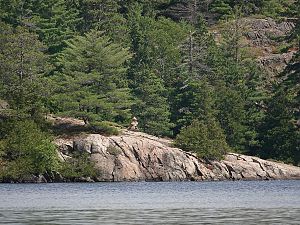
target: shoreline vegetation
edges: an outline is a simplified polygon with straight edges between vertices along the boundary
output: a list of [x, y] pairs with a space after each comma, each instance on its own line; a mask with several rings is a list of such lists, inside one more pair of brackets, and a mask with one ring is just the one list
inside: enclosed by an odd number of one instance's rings
[[[83, 0], [79, 1], [61, 0], [20, 0], [12, 1], [0, 0], [0, 182], [19, 181], [29, 181], [48, 182], [60, 180], [71, 181], [132, 181], [147, 180], [160, 181], [183, 180], [220, 180], [297, 178], [300, 161], [300, 17], [300, 0], [252, 0], [246, 1], [224, 0], [140, 0]], [[266, 159], [283, 162], [287, 164], [272, 162]]]
[[[83, 121], [72, 118], [68, 118], [48, 116], [48, 120], [52, 122], [52, 129], [56, 131], [63, 128], [64, 133], [55, 137], [52, 141], [51, 146], [55, 146], [53, 154], [52, 163], [49, 157], [49, 152], [45, 161], [40, 161], [43, 157], [40, 151], [30, 154], [38, 154], [36, 155], [28, 155], [29, 159], [22, 157], [27, 163], [21, 167], [14, 168], [15, 164], [9, 165], [1, 173], [0, 181], [3, 183], [45, 183], [86, 182], [110, 182], [133, 181], [216, 181], [230, 180], [234, 181], [239, 180], [269, 180], [300, 179], [300, 168], [280, 162], [265, 160], [252, 156], [248, 156], [236, 153], [224, 153], [221, 158], [205, 157], [199, 157], [199, 154], [182, 150], [175, 147], [172, 139], [158, 137], [137, 131], [131, 131], [114, 127], [118, 132], [118, 134], [108, 135], [108, 133], [96, 134], [85, 125]], [[26, 143], [31, 142], [30, 134], [34, 135], [34, 140], [38, 142], [38, 136], [35, 132], [26, 133], [30, 136], [22, 135], [24, 139], [20, 140], [24, 147]], [[39, 167], [29, 162], [32, 158], [39, 158]], [[22, 121], [21, 126], [22, 130], [27, 130], [28, 126]], [[40, 171], [29, 170], [29, 168], [40, 168]]]

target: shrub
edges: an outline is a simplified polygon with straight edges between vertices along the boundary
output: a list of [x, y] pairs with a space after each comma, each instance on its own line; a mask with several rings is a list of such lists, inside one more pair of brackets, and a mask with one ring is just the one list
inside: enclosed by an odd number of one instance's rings
[[284, 43], [280, 45], [279, 45], [276, 50], [275, 53], [282, 54], [283, 53], [287, 53], [288, 51], [291, 47], [291, 45], [289, 44]]
[[1, 146], [2, 152], [2, 159], [6, 162], [5, 164], [4, 175], [9, 178], [16, 179], [22, 179], [22, 177], [33, 174], [41, 174], [55, 170], [58, 168], [58, 162], [59, 162], [55, 145], [51, 143], [51, 141], [46, 133], [42, 132], [38, 126], [32, 121], [17, 121], [13, 123], [11, 130], [6, 137], [2, 142]]
[[119, 133], [119, 129], [110, 122], [104, 121], [102, 122], [92, 122], [90, 125], [91, 128], [93, 132], [99, 133], [105, 135], [118, 135]]
[[98, 171], [95, 167], [95, 166], [94, 162], [90, 161], [89, 155], [86, 153], [75, 153], [72, 158], [61, 164], [60, 172], [63, 177], [69, 180], [73, 181], [77, 178], [86, 177], [95, 177], [99, 175], [100, 175], [100, 171]]
[[176, 146], [186, 151], [195, 152], [200, 157], [208, 159], [221, 159], [225, 153], [229, 150], [229, 148], [226, 142], [225, 136], [218, 122], [214, 119], [210, 119], [206, 121], [202, 121], [196, 120], [189, 126], [183, 128], [180, 133], [176, 138], [175, 143]]

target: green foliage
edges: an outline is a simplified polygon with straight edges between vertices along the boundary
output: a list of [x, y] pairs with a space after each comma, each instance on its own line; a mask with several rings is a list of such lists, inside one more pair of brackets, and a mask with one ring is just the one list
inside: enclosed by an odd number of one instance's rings
[[95, 30], [91, 30], [91, 31], [83, 36], [78, 36], [71, 40], [66, 43], [68, 48], [63, 51], [59, 58], [60, 63], [64, 71], [70, 75], [75, 72], [90, 73], [94, 71], [102, 74], [104, 81], [107, 81], [108, 76], [118, 76], [127, 69], [123, 66], [125, 61], [131, 58], [131, 54], [124, 48], [120, 45], [112, 42], [109, 37], [105, 35], [101, 32]]
[[34, 4], [32, 22], [36, 25], [36, 29], [41, 41], [48, 46], [48, 52], [51, 54], [55, 54], [61, 51], [65, 46], [64, 42], [70, 39], [75, 36], [76, 32], [76, 26], [81, 20], [78, 14], [78, 10], [71, 8], [66, 4], [67, 0], [49, 0], [45, 1], [39, 1]]
[[203, 79], [204, 80], [199, 80], [191, 81], [187, 82], [184, 87], [180, 88], [176, 94], [176, 98], [173, 106], [173, 110], [178, 113], [173, 113], [173, 119], [177, 125], [175, 131], [177, 133], [184, 126], [190, 125], [192, 121], [196, 119], [201, 120], [205, 120], [211, 117], [216, 115], [216, 111], [214, 106], [215, 102], [215, 91], [212, 85], [209, 84], [207, 80]]
[[42, 90], [43, 86], [47, 87], [46, 81], [43, 76], [46, 70], [46, 57], [42, 51], [44, 47], [38, 40], [37, 35], [29, 32], [26, 28], [20, 27], [13, 28], [10, 26], [5, 24], [0, 21], [0, 25], [1, 29], [0, 34], [0, 87], [3, 87], [0, 91], [0, 97], [8, 101], [11, 108], [26, 113], [33, 114], [42, 107], [41, 102], [47, 95], [48, 90]]
[[267, 16], [272, 17], [277, 17], [283, 14], [287, 8], [289, 4], [286, 0], [265, 0], [262, 9], [262, 13]]
[[210, 118], [205, 121], [199, 121], [197, 120], [193, 121], [191, 125], [182, 129], [180, 133], [176, 138], [175, 145], [187, 151], [195, 152], [200, 157], [210, 159], [222, 159], [223, 155], [228, 152], [229, 148], [226, 142], [224, 134], [218, 123], [215, 119]]
[[[49, 112], [61, 115], [81, 118], [86, 122], [86, 126], [74, 127], [68, 131], [62, 126], [63, 131], [72, 133], [93, 132], [109, 135], [117, 135], [118, 129], [114, 122], [127, 127], [133, 115], [138, 118], [140, 129], [150, 134], [174, 136], [182, 130], [178, 138], [187, 137], [200, 145], [191, 147], [197, 152], [204, 151], [206, 157], [220, 157], [222, 151], [230, 146], [233, 150], [299, 164], [299, 126], [300, 120], [299, 55], [299, 1], [269, 0], [249, 0], [245, 1], [227, 0], [82, 0], [0, 0], [0, 139], [1, 171], [10, 171], [12, 178], [47, 170], [52, 166], [39, 166], [37, 160], [46, 156], [50, 148], [49, 140], [40, 138], [38, 143], [27, 143], [40, 151], [40, 157], [27, 152], [28, 157], [18, 156], [23, 154], [13, 149], [27, 149], [26, 146], [15, 147], [18, 138], [8, 131], [18, 128], [9, 125], [11, 121], [32, 120], [45, 129], [44, 114]], [[245, 39], [245, 25], [240, 18], [255, 14], [259, 16], [269, 16], [279, 20], [282, 16], [297, 19], [294, 29], [286, 40], [286, 45], [278, 49], [279, 52], [297, 50], [292, 60], [278, 79], [279, 84], [271, 90], [267, 75], [250, 52]], [[65, 171], [71, 179], [86, 174], [93, 174], [91, 165], [86, 167], [88, 155], [81, 158], [76, 156], [73, 162], [65, 165]], [[222, 24], [221, 39], [211, 31], [221, 26], [208, 27], [218, 21]], [[195, 130], [203, 128], [199, 140]], [[7, 149], [9, 144], [13, 146], [10, 156]], [[8, 103], [9, 107], [2, 107], [2, 102]], [[215, 129], [215, 134], [210, 133], [209, 128]], [[213, 140], [220, 138], [215, 147]], [[83, 168], [75, 171], [78, 164]], [[37, 130], [27, 124], [28, 129]]]
[[234, 8], [237, 7], [241, 8], [244, 14], [248, 15], [255, 14], [262, 14], [266, 16], [273, 17], [277, 17], [288, 11], [289, 6], [291, 5], [293, 1], [279, 0], [249, 0], [245, 1], [227, 0], [213, 0], [209, 7], [211, 12], [218, 13], [220, 18], [222, 19], [230, 17], [234, 14]]
[[154, 74], [147, 70], [146, 70], [139, 74], [143, 80], [135, 90], [135, 95], [139, 98], [133, 106], [132, 111], [133, 115], [137, 117], [139, 121], [139, 127], [144, 131], [151, 134], [156, 135], [170, 135], [170, 128], [173, 126], [170, 122], [170, 114], [169, 107], [167, 99], [167, 94], [166, 90], [163, 85], [161, 80]]
[[197, 79], [201, 78], [206, 77], [210, 74], [210, 68], [207, 62], [208, 52], [208, 48], [213, 42], [212, 36], [208, 33], [206, 23], [203, 18], [199, 17], [194, 27], [190, 27], [189, 35], [183, 44], [181, 48], [182, 58], [182, 65], [184, 69], [188, 71], [188, 79]]
[[[259, 154], [263, 157], [277, 159], [297, 165], [300, 163], [300, 132], [299, 128], [300, 120], [300, 115], [299, 111], [300, 105], [300, 64], [299, 62], [300, 54], [298, 50], [289, 64], [281, 75], [283, 80], [275, 90], [274, 94], [268, 103], [266, 117], [261, 127], [260, 137], [262, 144]], [[295, 27], [292, 37], [297, 38], [300, 21], [299, 19]]]
[[102, 120], [109, 120], [123, 123], [129, 120], [131, 116], [130, 111], [130, 107], [132, 103], [130, 92], [127, 88], [125, 74], [126, 70], [125, 63], [131, 56], [128, 50], [117, 44], [111, 42], [110, 38], [97, 31], [94, 30], [82, 36], [78, 36], [67, 43], [68, 47], [59, 55], [59, 64], [62, 69], [62, 72], [53, 77], [53, 81], [56, 86], [56, 90], [49, 103], [55, 112], [67, 112], [71, 115], [83, 118], [85, 121]]
[[79, 27], [81, 31], [86, 32], [92, 29], [104, 31], [108, 35], [115, 41], [120, 42], [124, 44], [129, 41], [128, 38], [128, 31], [127, 22], [123, 14], [118, 13], [121, 9], [121, 5], [120, 5], [122, 1], [117, 0], [84, 0], [80, 2], [78, 8], [81, 12], [81, 16], [83, 20]]
[[108, 0], [83, 0], [81, 3], [80, 7], [82, 7], [82, 14], [84, 21], [83, 25], [85, 26], [84, 30], [87, 31], [91, 29], [97, 29], [104, 30], [103, 28], [107, 26], [109, 23], [113, 23], [113, 22], [115, 18], [113, 17], [118, 15], [117, 13], [119, 9], [118, 1]]
[[[220, 48], [215, 47], [210, 49], [209, 61], [216, 77], [215, 81], [217, 98], [216, 101], [216, 106], [218, 113], [217, 117], [221, 125], [225, 132], [227, 141], [230, 146], [237, 151], [242, 152], [251, 152], [252, 147], [259, 145], [257, 128], [264, 116], [263, 105], [268, 96], [265, 81], [265, 73], [260, 69], [255, 60], [245, 54], [244, 46], [242, 40], [243, 24], [236, 20], [231, 23], [227, 23], [228, 28], [224, 29], [223, 38]], [[235, 15], [237, 20], [240, 16], [240, 11], [236, 10]]]
[[226, 135], [226, 139], [229, 145], [237, 150], [243, 150], [241, 149], [245, 142], [245, 137], [244, 137], [246, 129], [244, 122], [246, 120], [245, 105], [244, 99], [240, 95], [238, 92], [224, 86], [220, 86], [218, 92], [217, 100], [216, 104], [217, 104], [218, 113], [217, 117], [221, 125], [224, 130]]
[[75, 181], [76, 177], [77, 178], [87, 177], [94, 178], [100, 175], [100, 171], [95, 168], [95, 164], [91, 161], [88, 154], [84, 153], [80, 154], [76, 154], [72, 156], [73, 157], [69, 159], [65, 162], [61, 163], [61, 166], [59, 171], [63, 177], [70, 181]]
[[68, 0], [42, 0], [38, 1], [34, 0], [17, 0], [13, 1], [1, 0], [0, 3], [0, 9], [4, 9], [3, 10], [1, 18], [6, 22], [15, 26], [19, 25], [20, 26], [27, 27], [37, 32], [41, 41], [47, 45], [49, 54], [54, 54], [62, 50], [64, 46], [64, 41], [70, 39], [75, 33], [77, 24], [81, 19], [78, 15], [78, 11], [74, 8], [68, 7]]
[[261, 137], [262, 147], [259, 153], [261, 157], [265, 158], [269, 158], [278, 159], [286, 162], [293, 163], [297, 165], [300, 161], [300, 144], [299, 142], [300, 138], [300, 134], [299, 129], [293, 123], [293, 114], [292, 99], [288, 92], [286, 93], [283, 89], [279, 89], [271, 100], [268, 105], [268, 109], [266, 117], [261, 127]]
[[131, 50], [135, 52], [128, 71], [132, 86], [134, 86], [144, 80], [138, 74], [148, 67], [151, 71], [155, 71], [156, 75], [163, 80], [165, 86], [172, 86], [174, 79], [174, 71], [176, 67], [178, 67], [181, 62], [180, 44], [186, 39], [189, 26], [183, 23], [179, 24], [165, 18], [160, 18], [156, 20], [150, 17], [142, 16], [141, 13], [141, 8], [135, 5], [131, 10], [129, 14], [130, 18], [129, 23], [131, 42]]
[[180, 58], [181, 54], [180, 49], [180, 43], [186, 38], [187, 26], [184, 24], [179, 24], [164, 18], [155, 19], [151, 17], [142, 15], [142, 7], [138, 5], [133, 5], [130, 9], [129, 13], [130, 17], [129, 23], [130, 27], [131, 42], [131, 48], [135, 53], [130, 65], [128, 72], [130, 83], [134, 94], [137, 99], [132, 108], [133, 115], [139, 119], [139, 126], [143, 131], [158, 135], [170, 135], [173, 124], [170, 121], [170, 107], [168, 101], [168, 89], [171, 89], [174, 83], [177, 82], [175, 68], [181, 64]]
[[6, 162], [5, 172], [3, 176], [7, 178], [17, 179], [21, 179], [29, 175], [34, 174], [38, 175], [44, 173], [53, 171], [58, 169], [58, 160], [57, 151], [55, 145], [51, 141], [46, 133], [43, 133], [40, 129], [34, 122], [30, 121], [16, 121], [11, 125], [11, 129], [2, 143], [2, 160], [5, 160]]
[[232, 9], [230, 5], [228, 0], [215, 0], [211, 6], [211, 11], [217, 13], [221, 15], [230, 15], [232, 13]]
[[[297, 44], [298, 50], [290, 62], [281, 75], [282, 82], [276, 88], [272, 97], [268, 102], [266, 116], [260, 128], [260, 138], [262, 145], [258, 152], [261, 157], [268, 158], [278, 159], [282, 161], [299, 165], [300, 161], [300, 129], [299, 131], [300, 117], [299, 109], [300, 107], [300, 65], [299, 60], [300, 56], [299, 49], [300, 43]], [[299, 42], [299, 29], [300, 21], [299, 19], [290, 37], [297, 40]], [[298, 5], [298, 11], [300, 8]]]
[[111, 123], [106, 121], [101, 121], [103, 122], [93, 122], [89, 124], [93, 132], [99, 133], [101, 134], [110, 136], [111, 135], [118, 135], [120, 130]]
[[15, 26], [20, 25], [26, 23], [28, 23], [28, 17], [29, 19], [32, 12], [32, 9], [34, 5], [34, 0], [16, 0], [12, 1], [8, 0], [0, 0], [0, 18], [7, 23]]

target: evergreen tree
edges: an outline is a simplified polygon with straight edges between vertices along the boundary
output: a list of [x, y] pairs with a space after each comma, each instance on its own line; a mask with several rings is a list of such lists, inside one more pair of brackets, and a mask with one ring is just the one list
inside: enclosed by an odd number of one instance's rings
[[110, 38], [97, 31], [93, 30], [83, 36], [79, 36], [67, 42], [68, 47], [59, 55], [59, 65], [63, 72], [52, 78], [58, 85], [51, 102], [52, 110], [57, 111], [64, 112], [70, 115], [76, 115], [83, 118], [87, 122], [90, 120], [109, 120], [123, 122], [127, 121], [130, 116], [130, 112], [131, 98], [126, 83], [125, 75], [126, 69], [124, 64], [131, 56], [127, 49], [122, 48], [119, 44], [112, 43]]
[[4, 168], [3, 174], [0, 174], [0, 179], [14, 179], [21, 180], [33, 174], [35, 175], [44, 174], [48, 172], [50, 173], [58, 169], [58, 158], [55, 145], [52, 143], [47, 134], [43, 133], [38, 126], [33, 121], [17, 121], [13, 123], [13, 125], [8, 133], [7, 137], [3, 140], [3, 144], [2, 148], [4, 153], [3, 157], [6, 161]]
[[7, 23], [14, 26], [22, 26], [26, 25], [29, 26], [33, 26], [33, 24], [29, 22], [32, 17], [32, 9], [34, 5], [35, 1], [36, 0], [17, 0], [13, 1], [7, 0], [0, 0], [0, 19]]
[[[294, 163], [296, 165], [300, 163], [300, 110], [300, 76], [299, 49], [289, 64], [281, 75], [283, 80], [275, 90], [275, 93], [268, 104], [267, 114], [260, 132], [260, 137], [263, 144], [259, 154], [265, 158], [272, 158], [282, 160], [286, 162]], [[296, 39], [297, 46], [300, 46], [299, 39], [299, 27], [300, 21], [299, 19], [291, 36], [291, 37]]]
[[142, 15], [142, 9], [140, 5], [136, 5], [131, 8], [129, 16], [130, 20], [129, 22], [130, 32], [130, 36], [132, 41], [131, 46], [132, 52], [135, 53], [130, 65], [129, 76], [133, 84], [139, 81], [135, 74], [145, 65], [156, 73], [164, 82], [165, 86], [172, 87], [173, 82], [177, 81], [178, 74], [176, 70], [181, 63], [181, 58], [180, 46], [185, 39], [186, 39], [188, 30], [186, 24], [177, 24], [169, 19], [159, 18], [158, 20]]
[[170, 122], [170, 111], [168, 103], [167, 95], [167, 91], [164, 86], [162, 80], [150, 70], [146, 69], [138, 74], [142, 79], [138, 86], [134, 90], [135, 95], [138, 99], [133, 106], [132, 111], [133, 115], [139, 119], [139, 128], [140, 126], [144, 132], [156, 135], [170, 135], [171, 133], [172, 124]]
[[266, 117], [264, 122], [261, 128], [261, 139], [262, 145], [260, 153], [259, 153], [261, 157], [266, 158], [271, 158], [281, 160], [286, 162], [293, 163], [297, 165], [300, 161], [300, 133], [299, 129], [293, 123], [293, 113], [292, 100], [293, 96], [289, 95], [286, 91], [280, 88], [276, 93], [269, 103]]
[[108, 24], [112, 25], [114, 22], [115, 17], [118, 12], [119, 8], [118, 1], [110, 0], [83, 0], [80, 5], [82, 17], [83, 17], [83, 31], [87, 31], [91, 29], [104, 30], [109, 26]]
[[241, 97], [240, 93], [234, 90], [223, 85], [218, 86], [217, 98], [216, 103], [218, 112], [217, 117], [221, 125], [225, 132], [227, 141], [230, 146], [237, 151], [241, 151], [244, 150], [246, 142], [245, 137], [245, 133], [247, 128], [245, 125], [246, 118], [245, 105], [245, 100]]
[[81, 17], [82, 15], [83, 20], [80, 26], [80, 30], [83, 32], [87, 32], [92, 29], [98, 30], [100, 31], [104, 31], [106, 35], [109, 35], [114, 41], [121, 42], [124, 44], [129, 42], [128, 37], [127, 26], [127, 22], [123, 14], [120, 13], [121, 7], [121, 1], [117, 0], [84, 0], [79, 3], [78, 9], [80, 12]]
[[283, 14], [289, 5], [290, 4], [288, 1], [280, 0], [264, 0], [263, 3], [262, 9], [261, 10], [264, 15], [271, 17], [277, 17]]
[[[141, 116], [139, 122], [144, 130], [156, 134], [170, 134], [170, 129], [172, 125], [170, 122], [169, 102], [168, 89], [172, 89], [174, 83], [178, 82], [178, 77], [181, 75], [177, 73], [176, 69], [180, 64], [180, 57], [181, 55], [179, 46], [186, 36], [186, 30], [184, 24], [177, 24], [170, 20], [162, 18], [156, 20], [150, 17], [142, 15], [142, 7], [139, 5], [135, 5], [130, 8], [130, 22], [131, 48], [134, 53], [134, 56], [131, 62], [128, 74], [131, 86], [136, 97], [140, 100], [133, 110], [139, 115], [142, 111], [147, 112], [147, 116]], [[150, 85], [156, 92], [150, 94], [150, 90], [145, 88], [145, 84]], [[156, 97], [159, 104], [153, 102]], [[154, 106], [158, 108], [154, 111]], [[159, 132], [158, 126], [162, 131]], [[149, 102], [148, 105], [144, 103]]]
[[240, 13], [239, 9], [235, 9], [235, 19], [233, 23], [229, 23], [222, 36], [222, 42], [220, 47], [212, 45], [208, 49], [208, 64], [212, 72], [211, 81], [216, 88], [216, 108], [218, 112], [218, 119], [226, 135], [228, 144], [238, 151], [249, 151], [254, 146], [258, 146], [257, 133], [256, 127], [259, 125], [263, 117], [263, 101], [266, 97], [266, 92], [262, 84], [264, 77], [263, 71], [259, 69], [255, 61], [244, 54], [244, 46], [242, 43], [242, 27], [239, 21]]
[[215, 102], [215, 92], [214, 87], [209, 84], [207, 80], [203, 79], [204, 80], [191, 80], [186, 83], [183, 87], [178, 89], [177, 93], [175, 93], [175, 99], [172, 110], [173, 114], [172, 119], [175, 122], [176, 126], [174, 130], [176, 135], [182, 127], [187, 126], [191, 124], [193, 120], [201, 120], [205, 121], [216, 116], [216, 111], [214, 106]]
[[191, 125], [182, 129], [180, 133], [176, 138], [175, 145], [183, 149], [184, 150], [193, 152], [197, 153], [198, 157], [209, 159], [222, 159], [223, 155], [230, 150], [226, 142], [225, 136], [217, 121], [211, 118], [204, 121], [195, 120]]
[[69, 39], [74, 36], [76, 30], [76, 26], [80, 19], [77, 12], [75, 8], [68, 8], [66, 0], [20, 0], [12, 1], [0, 0], [0, 9], [5, 9], [1, 17], [4, 21], [15, 26], [24, 26], [31, 29], [36, 31], [39, 35], [41, 41], [48, 46], [48, 50], [51, 55], [60, 51], [61, 51], [64, 46], [64, 41]]
[[213, 44], [213, 39], [211, 35], [208, 34], [207, 28], [205, 22], [203, 18], [199, 17], [197, 22], [194, 27], [189, 27], [191, 28], [187, 39], [182, 46], [182, 55], [183, 65], [188, 73], [188, 79], [200, 79], [209, 75], [211, 71], [208, 64], [208, 50], [209, 46]]
[[31, 114], [32, 117], [38, 112], [42, 105], [42, 100], [46, 97], [47, 91], [42, 91], [42, 86], [47, 87], [45, 84], [45, 80], [43, 76], [46, 70], [46, 57], [42, 51], [44, 47], [38, 40], [37, 35], [30, 33], [27, 29], [20, 27], [13, 28], [1, 22], [0, 41], [0, 82], [3, 89], [0, 91], [1, 97], [8, 101], [12, 109], [16, 110], [20, 113]]
[[221, 18], [225, 18], [232, 14], [232, 7], [230, 5], [230, 1], [228, 0], [214, 0], [211, 6], [211, 11], [220, 15], [219, 17]]
[[76, 31], [77, 25], [81, 20], [78, 14], [78, 10], [75, 8], [68, 7], [66, 0], [44, 0], [35, 2], [34, 6], [32, 10], [32, 21], [35, 25], [36, 30], [39, 35], [42, 42], [48, 46], [48, 52], [51, 54], [55, 54], [61, 51], [65, 46], [64, 42], [70, 39], [76, 35]]

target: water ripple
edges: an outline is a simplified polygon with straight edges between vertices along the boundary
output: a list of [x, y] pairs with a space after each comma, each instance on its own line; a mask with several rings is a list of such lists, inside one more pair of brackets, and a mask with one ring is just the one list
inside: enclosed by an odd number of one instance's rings
[[245, 225], [256, 224], [300, 224], [300, 181], [269, 181], [267, 182], [206, 182], [148, 183], [144, 182], [136, 183], [107, 183], [85, 184], [44, 184], [40, 185], [28, 184], [0, 184], [0, 224], [241, 224]]

